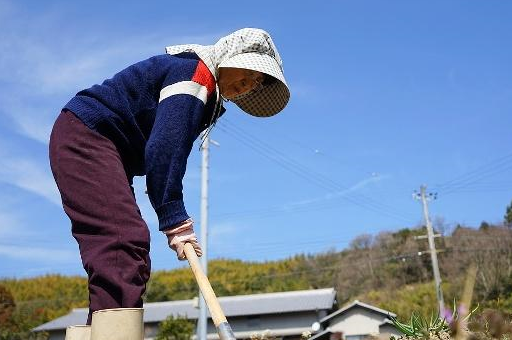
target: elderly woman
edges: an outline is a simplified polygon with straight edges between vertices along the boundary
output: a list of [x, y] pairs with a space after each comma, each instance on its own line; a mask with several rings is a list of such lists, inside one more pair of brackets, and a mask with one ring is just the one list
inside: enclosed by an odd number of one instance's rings
[[259, 118], [275, 115], [286, 106], [290, 95], [283, 75], [282, 62], [275, 46], [267, 32], [259, 29], [245, 28], [222, 38], [212, 46], [182, 45], [166, 47], [166, 54], [153, 57], [130, 66], [102, 83], [81, 91], [64, 106], [54, 125], [50, 141], [50, 160], [52, 171], [62, 197], [63, 206], [72, 223], [72, 234], [78, 243], [84, 268], [87, 272], [90, 304], [87, 324], [91, 324], [91, 314], [100, 309], [142, 307], [142, 295], [150, 275], [150, 239], [147, 225], [142, 218], [134, 197], [133, 177], [146, 175], [147, 193], [158, 217], [160, 230], [167, 236], [169, 246], [176, 251], [179, 259], [184, 260], [183, 244], [190, 241], [199, 257], [202, 253], [193, 230], [193, 224], [184, 206], [182, 191], [182, 181], [193, 143], [203, 131], [207, 133], [224, 112], [223, 100], [232, 101], [244, 111]]

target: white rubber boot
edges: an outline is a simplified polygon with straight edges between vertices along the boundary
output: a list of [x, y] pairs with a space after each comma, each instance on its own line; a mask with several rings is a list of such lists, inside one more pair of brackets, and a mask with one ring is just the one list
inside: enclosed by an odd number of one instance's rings
[[116, 309], [107, 309], [94, 312], [92, 316], [91, 340], [143, 340], [144, 335], [143, 314], [143, 308], [118, 308]]
[[71, 326], [67, 327], [66, 332], [65, 340], [90, 340], [91, 338], [91, 326], [83, 325], [74, 325], [76, 326]]

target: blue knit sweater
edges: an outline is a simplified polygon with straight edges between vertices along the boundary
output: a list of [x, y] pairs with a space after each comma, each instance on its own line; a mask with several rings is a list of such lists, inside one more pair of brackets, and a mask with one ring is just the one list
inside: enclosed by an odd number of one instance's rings
[[182, 53], [178, 55], [159, 55], [137, 63], [123, 70], [101, 84], [79, 92], [63, 107], [73, 112], [85, 125], [110, 139], [116, 146], [122, 158], [129, 180], [136, 175], [146, 175], [147, 191], [151, 202], [158, 216], [160, 230], [168, 229], [189, 218], [183, 203], [182, 180], [185, 173], [187, 160], [194, 141], [198, 136], [210, 123], [216, 102], [215, 79], [202, 61], [193, 53]]

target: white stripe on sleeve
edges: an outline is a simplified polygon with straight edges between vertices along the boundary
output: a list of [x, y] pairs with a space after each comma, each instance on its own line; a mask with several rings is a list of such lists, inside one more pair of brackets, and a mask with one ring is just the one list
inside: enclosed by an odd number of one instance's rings
[[205, 105], [207, 98], [207, 88], [199, 83], [192, 81], [183, 81], [176, 83], [172, 84], [165, 87], [160, 91], [160, 95], [159, 102], [161, 102], [165, 99], [171, 96], [179, 94], [188, 94], [193, 96], [201, 100]]

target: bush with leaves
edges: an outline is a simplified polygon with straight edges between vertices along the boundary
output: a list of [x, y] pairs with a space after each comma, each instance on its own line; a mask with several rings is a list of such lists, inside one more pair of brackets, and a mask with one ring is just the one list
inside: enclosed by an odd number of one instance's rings
[[160, 323], [158, 332], [155, 340], [190, 340], [194, 331], [194, 323], [189, 320], [185, 317], [180, 316], [176, 317], [170, 314], [165, 320]]

